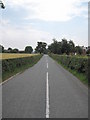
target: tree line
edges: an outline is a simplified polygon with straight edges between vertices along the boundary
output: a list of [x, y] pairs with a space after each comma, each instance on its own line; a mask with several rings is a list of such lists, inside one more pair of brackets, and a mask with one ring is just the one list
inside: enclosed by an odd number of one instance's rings
[[83, 47], [79, 46], [75, 46], [75, 43], [71, 40], [68, 41], [68, 40], [64, 38], [60, 41], [55, 40], [57, 39], [53, 39], [53, 41], [50, 45], [49, 44], [47, 48], [47, 43], [43, 42], [37, 42], [37, 47], [36, 45], [35, 51], [33, 50], [32, 46], [26, 46], [24, 50], [22, 51], [18, 50], [20, 49], [14, 48], [16, 49], [8, 48], [6, 51], [3, 46], [0, 46], [0, 48], [1, 48], [3, 53], [32, 53], [34, 51], [34, 53], [38, 53], [43, 54], [41, 53], [45, 54], [49, 53], [60, 54], [68, 54], [66, 55], [73, 54], [71, 55], [76, 54], [80, 54], [80, 55], [84, 53], [86, 54], [90, 54], [90, 46], [85, 49]]
[[75, 46], [75, 43], [71, 40], [67, 41], [67, 39], [63, 38], [62, 41], [58, 41], [55, 39], [53, 39], [53, 43], [52, 43], [48, 46], [48, 50], [50, 53], [59, 54], [68, 54], [66, 55], [73, 54], [71, 55], [76, 54], [81, 54], [79, 55], [84, 54], [90, 54], [90, 46], [85, 48], [82, 48], [85, 46], [80, 47], [82, 46]]
[[75, 46], [74, 42], [72, 40], [68, 41], [66, 40], [68, 39], [63, 39], [61, 40], [63, 41], [59, 42], [55, 39], [53, 39], [53, 43], [50, 43], [52, 44], [48, 46], [49, 53], [50, 52], [51, 52], [55, 54], [68, 54], [66, 55], [72, 54], [79, 53], [77, 54], [82, 54], [83, 51], [81, 47], [79, 46]]
[[33, 48], [30, 46], [26, 46], [24, 50], [22, 51], [18, 50], [20, 49], [15, 48], [13, 49], [9, 47], [10, 48], [6, 49], [2, 46], [0, 44], [0, 52], [5, 53], [32, 53], [33, 52]]
[[0, 52], [5, 53], [31, 53], [29, 54], [34, 53], [32, 52], [37, 53], [41, 53], [39, 54], [45, 53], [43, 54], [47, 53], [47, 48], [46, 50], [47, 43], [43, 42], [37, 42], [37, 45], [34, 52], [34, 50], [32, 47], [33, 46], [26, 46], [24, 50], [20, 51], [19, 49], [15, 48], [13, 49], [9, 47], [10, 48], [6, 49], [1, 45], [0, 46]]

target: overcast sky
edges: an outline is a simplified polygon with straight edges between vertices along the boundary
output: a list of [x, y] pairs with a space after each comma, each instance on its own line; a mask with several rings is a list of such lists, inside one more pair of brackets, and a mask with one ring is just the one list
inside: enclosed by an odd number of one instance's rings
[[[53, 38], [55, 38], [59, 41], [61, 41], [62, 38], [65, 38], [69, 40], [71, 39], [77, 45], [82, 45], [87, 46], [88, 44], [88, 1], [90, 0], [4, 0], [6, 7], [5, 11], [0, 9], [0, 24], [2, 24], [2, 29], [0, 25], [0, 41], [2, 45], [6, 48], [10, 47], [15, 48], [23, 49], [26, 47], [24, 46], [31, 45], [34, 49], [37, 44], [37, 41], [43, 41], [48, 43], [49, 44], [51, 43]], [[1, 18], [2, 15], [2, 20]], [[1, 41], [2, 39], [2, 43]]]

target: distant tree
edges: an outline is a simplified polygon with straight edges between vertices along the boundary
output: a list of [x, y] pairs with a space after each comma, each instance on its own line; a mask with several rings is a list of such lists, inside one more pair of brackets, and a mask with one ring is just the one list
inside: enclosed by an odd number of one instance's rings
[[37, 53], [41, 53], [39, 54], [44, 53], [44, 55], [47, 51], [46, 46], [48, 45], [44, 42], [37, 42], [37, 47], [36, 45], [35, 52]]
[[87, 52], [85, 53], [90, 54], [90, 47], [89, 45]]
[[4, 48], [1, 44], [0, 47], [0, 53], [4, 53]]
[[8, 48], [8, 52], [11, 53], [12, 52], [12, 48]]
[[55, 39], [53, 39], [53, 43], [50, 45], [48, 47], [49, 52], [51, 52], [55, 54], [61, 54], [61, 42], [59, 42]]
[[69, 54], [70, 52], [70, 46], [67, 40], [68, 39], [63, 38], [65, 39], [62, 39], [61, 45], [62, 44], [61, 50], [62, 54], [64, 53]]
[[75, 50], [76, 53], [81, 55], [83, 53], [83, 49], [79, 46], [77, 46], [76, 45]]
[[19, 53], [25, 53], [25, 51], [19, 51]]
[[9, 48], [7, 49], [11, 51], [12, 49], [13, 48]]
[[33, 52], [33, 48], [30, 46], [26, 46], [25, 49], [25, 53], [32, 53]]
[[75, 45], [73, 41], [71, 39], [69, 42], [70, 49], [70, 53], [75, 53]]
[[65, 54], [63, 53], [68, 54], [76, 52], [75, 51], [75, 45], [72, 40], [68, 41], [66, 40], [68, 39], [63, 38], [61, 42], [59, 42], [55, 39], [53, 39], [53, 43], [51, 43], [48, 47], [49, 52], [56, 54]]
[[4, 51], [4, 47], [2, 45], [2, 54]]
[[19, 53], [19, 50], [16, 48], [12, 50], [11, 53]]

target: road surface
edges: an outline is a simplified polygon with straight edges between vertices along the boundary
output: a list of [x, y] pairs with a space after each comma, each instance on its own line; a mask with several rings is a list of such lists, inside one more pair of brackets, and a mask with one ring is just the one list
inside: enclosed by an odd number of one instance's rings
[[5, 118], [88, 118], [88, 91], [87, 87], [82, 84], [79, 80], [70, 73], [63, 68], [59, 65], [52, 59], [49, 56], [45, 55], [44, 55], [38, 63], [32, 67], [21, 74], [18, 75], [13, 78], [4, 84], [3, 83], [2, 90], [2, 117]]

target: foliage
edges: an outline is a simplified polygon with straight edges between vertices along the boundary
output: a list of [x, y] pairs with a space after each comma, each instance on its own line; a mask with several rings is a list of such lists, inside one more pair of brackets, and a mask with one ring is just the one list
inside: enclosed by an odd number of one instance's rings
[[61, 45], [62, 44], [61, 48], [62, 54], [64, 53], [69, 54], [70, 52], [70, 46], [67, 41], [66, 39], [62, 39]]
[[19, 53], [19, 50], [16, 48], [12, 50], [11, 53]]
[[15, 71], [16, 70], [20, 69], [19, 70], [18, 72], [20, 72], [23, 68], [23, 70], [28, 66], [29, 67], [33, 65], [38, 61], [39, 61], [39, 60], [42, 56], [43, 55], [38, 55], [36, 56], [26, 57], [22, 58], [12, 59], [6, 59], [2, 60], [2, 78], [3, 80], [6, 79], [12, 75]]
[[71, 39], [69, 42], [70, 49], [70, 53], [75, 53], [75, 45], [73, 41]]
[[33, 52], [33, 48], [30, 46], [26, 46], [25, 49], [25, 53], [32, 53]]
[[0, 53], [4, 52], [4, 48], [1, 44], [0, 47]]
[[33, 48], [31, 46], [27, 46], [26, 45], [25, 50], [20, 51], [19, 49], [15, 48], [13, 49], [9, 47], [8, 49], [4, 49], [4, 47], [0, 45], [0, 53], [32, 53], [33, 52]]
[[51, 52], [55, 54], [58, 53], [56, 54], [61, 54], [61, 42], [56, 41], [58, 40], [53, 39], [53, 43], [50, 45], [48, 47], [49, 52]]
[[12, 51], [12, 48], [8, 48], [9, 51]]
[[64, 40], [63, 38], [61, 42], [59, 42], [55, 39], [53, 39], [53, 43], [50, 45], [48, 47], [49, 52], [56, 54], [65, 54], [63, 53], [68, 54], [76, 52], [75, 51], [75, 46], [72, 40], [71, 40], [68, 42], [64, 37]]
[[80, 46], [76, 46], [75, 48], [75, 52], [81, 55], [83, 52], [82, 48]]
[[89, 45], [87, 52], [88, 55], [90, 55], [90, 47]]
[[37, 47], [35, 48], [35, 52], [38, 53], [42, 54], [40, 53], [46, 53], [47, 52], [46, 48], [47, 44], [44, 42], [37, 42]]
[[88, 67], [88, 62], [88, 58], [79, 57], [73, 56], [64, 55], [60, 55], [50, 54], [51, 57], [60, 63], [68, 68], [71, 68], [69, 69], [74, 70], [78, 72], [79, 73], [83, 73], [86, 77], [87, 80], [88, 78], [88, 68], [89, 66], [90, 68], [90, 64]]
[[8, 53], [12, 53], [12, 51], [13, 49], [9, 47], [7, 51]]

